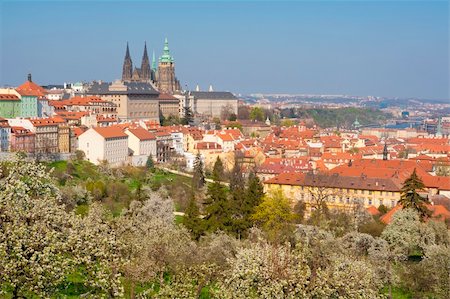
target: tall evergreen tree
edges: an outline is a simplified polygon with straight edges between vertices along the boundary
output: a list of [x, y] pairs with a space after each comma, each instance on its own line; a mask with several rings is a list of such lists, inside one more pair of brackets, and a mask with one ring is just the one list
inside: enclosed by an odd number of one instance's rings
[[184, 125], [188, 125], [193, 122], [193, 118], [194, 120], [192, 109], [189, 107], [184, 107], [184, 115], [182, 119], [181, 118], [181, 123]]
[[198, 189], [202, 188], [205, 184], [205, 178], [203, 166], [203, 161], [202, 161], [200, 153], [198, 151], [194, 164], [194, 172], [192, 180], [192, 184], [193, 188]]
[[218, 156], [217, 158], [213, 168], [213, 180], [217, 180], [219, 181], [223, 180], [224, 174], [224, 167], [222, 162], [220, 158]]
[[236, 207], [238, 209], [236, 214], [240, 216], [234, 220], [234, 228], [237, 234], [240, 235], [245, 234], [245, 232], [255, 224], [252, 216], [255, 212], [256, 207], [261, 204], [264, 193], [263, 186], [256, 173], [252, 171], [249, 175], [243, 196], [241, 205]]
[[243, 194], [243, 191], [245, 187], [245, 183], [242, 172], [241, 165], [240, 165], [238, 157], [236, 156], [234, 165], [232, 171], [230, 175], [230, 190], [232, 194], [236, 193], [237, 194]]
[[422, 190], [426, 187], [423, 182], [416, 172], [415, 167], [414, 170], [410, 177], [406, 179], [401, 190], [401, 198], [398, 202], [405, 208], [411, 208], [417, 211], [420, 215], [422, 219], [429, 215], [429, 211], [425, 205], [430, 201], [426, 198], [421, 196], [418, 191]]
[[192, 236], [195, 240], [199, 240], [199, 239], [203, 234], [204, 232], [203, 219], [200, 218], [200, 214], [198, 206], [195, 198], [195, 194], [196, 193], [192, 192], [188, 205], [185, 211], [185, 214], [183, 220], [183, 224], [190, 232]]
[[232, 225], [230, 204], [226, 188], [222, 183], [215, 179], [213, 183], [208, 186], [207, 197], [205, 201], [206, 209], [205, 207], [206, 215], [205, 219], [207, 228], [210, 231], [222, 230], [223, 231], [230, 231]]
[[234, 166], [231, 173], [230, 180], [230, 211], [232, 215], [233, 231], [240, 237], [244, 231], [246, 227], [245, 222], [245, 213], [243, 208], [245, 201], [245, 184], [238, 155], [235, 155], [235, 161]]
[[146, 164], [146, 168], [149, 170], [153, 171], [154, 169], [154, 163], [152, 154], [150, 154], [147, 160]]
[[247, 211], [249, 214], [253, 214], [254, 212], [255, 207], [259, 205], [262, 201], [262, 199], [264, 195], [264, 189], [262, 184], [255, 172], [250, 172], [248, 180], [247, 187], [245, 191], [245, 200]]

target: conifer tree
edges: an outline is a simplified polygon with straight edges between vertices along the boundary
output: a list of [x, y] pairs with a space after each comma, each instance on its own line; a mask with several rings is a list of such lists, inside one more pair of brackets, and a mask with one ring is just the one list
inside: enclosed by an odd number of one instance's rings
[[202, 161], [200, 153], [198, 151], [194, 164], [194, 172], [192, 180], [192, 184], [193, 188], [198, 189], [202, 188], [205, 184], [205, 177], [203, 167], [203, 161]]
[[421, 196], [418, 191], [422, 190], [426, 187], [423, 182], [416, 172], [415, 167], [414, 170], [409, 178], [406, 179], [401, 190], [401, 198], [399, 202], [403, 207], [404, 209], [411, 208], [417, 211], [422, 219], [430, 214], [425, 204], [430, 203], [428, 199]]
[[183, 224], [190, 232], [193, 238], [193, 239], [198, 240], [203, 235], [204, 231], [203, 223], [203, 219], [200, 218], [200, 214], [198, 206], [195, 198], [195, 194], [196, 193], [192, 192], [188, 205], [185, 211], [185, 215], [183, 219]]
[[240, 163], [239, 163], [237, 155], [235, 158], [235, 163], [231, 173], [230, 182], [230, 211], [232, 220], [233, 230], [239, 237], [243, 232], [246, 228], [245, 221], [245, 213], [243, 208], [245, 200], [245, 183], [242, 172]]
[[264, 189], [262, 184], [260, 180], [254, 171], [249, 174], [249, 176], [247, 186], [245, 193], [245, 200], [248, 211], [251, 215], [254, 211], [254, 208], [259, 205], [262, 201], [262, 197], [264, 196]]
[[235, 218], [233, 220], [233, 229], [239, 236], [246, 233], [246, 231], [252, 227], [255, 223], [252, 216], [255, 212], [256, 207], [261, 204], [264, 193], [263, 186], [261, 182], [253, 170], [249, 175], [246, 186], [242, 195], [242, 202], [239, 206], [235, 200], [234, 204], [236, 204], [236, 210], [234, 214]]
[[240, 163], [239, 163], [237, 155], [235, 158], [235, 162], [230, 176], [230, 190], [233, 194], [234, 192], [243, 194], [243, 190], [245, 186], [245, 182], [244, 181]]
[[154, 169], [154, 165], [153, 158], [152, 154], [150, 154], [147, 160], [146, 164], [146, 168], [149, 170], [153, 171]]
[[215, 176], [219, 181], [223, 180], [224, 174], [224, 167], [222, 162], [220, 158], [221, 157], [217, 157], [216, 161], [213, 168], [213, 180]]
[[206, 206], [205, 210], [207, 214], [205, 218], [207, 229], [210, 231], [222, 230], [223, 231], [229, 231], [231, 228], [231, 217], [232, 211], [230, 208], [230, 203], [227, 192], [226, 188], [218, 179], [217, 173], [213, 172], [213, 178], [214, 182], [208, 186], [207, 197], [205, 201]]

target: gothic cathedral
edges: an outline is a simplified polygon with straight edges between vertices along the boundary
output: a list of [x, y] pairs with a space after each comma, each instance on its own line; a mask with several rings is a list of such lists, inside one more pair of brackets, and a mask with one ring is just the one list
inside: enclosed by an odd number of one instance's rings
[[145, 43], [143, 56], [141, 64], [141, 68], [133, 68], [132, 60], [129, 51], [128, 42], [123, 66], [122, 77], [122, 81], [127, 82], [142, 82], [153, 83], [161, 93], [166, 93], [173, 94], [181, 90], [180, 84], [175, 75], [175, 66], [173, 57], [170, 54], [167, 38], [166, 37], [164, 45], [163, 54], [159, 59], [158, 66], [156, 64], [155, 54], [153, 52], [152, 62], [152, 66], [151, 68], [146, 45]]

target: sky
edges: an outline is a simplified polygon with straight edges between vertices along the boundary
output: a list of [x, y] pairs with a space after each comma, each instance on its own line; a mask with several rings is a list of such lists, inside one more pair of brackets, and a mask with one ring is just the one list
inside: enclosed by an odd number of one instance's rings
[[112, 1], [0, 1], [0, 86], [15, 86], [24, 82], [28, 73], [32, 73], [34, 82], [42, 85], [95, 80], [112, 81], [121, 77], [125, 48], [128, 41], [134, 65], [140, 66], [145, 40], [151, 56], [154, 49], [157, 56], [161, 55], [164, 39], [168, 37], [171, 53], [175, 59], [176, 74], [183, 87], [193, 90], [197, 84], [205, 91], [211, 83], [215, 90], [224, 90], [239, 93], [283, 93], [368, 95], [388, 97], [412, 97], [432, 99], [450, 99], [449, 56], [449, 1], [254, 1], [200, 2]]

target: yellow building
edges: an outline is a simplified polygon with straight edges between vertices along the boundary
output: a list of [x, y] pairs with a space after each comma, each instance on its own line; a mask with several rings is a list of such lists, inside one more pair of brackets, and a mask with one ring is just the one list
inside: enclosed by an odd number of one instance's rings
[[289, 173], [284, 173], [264, 182], [265, 192], [280, 188], [286, 197], [292, 200], [293, 206], [299, 201], [304, 201], [310, 211], [322, 203], [326, 203], [327, 206], [332, 209], [351, 209], [356, 203], [360, 203], [365, 207], [373, 206], [378, 207], [381, 205], [388, 207], [394, 207], [401, 196], [401, 184], [391, 178], [369, 178], [365, 176], [356, 177], [344, 176], [337, 174]]
[[62, 153], [69, 153], [71, 148], [70, 143], [70, 128], [65, 122], [64, 124], [60, 124], [58, 128], [58, 142], [59, 152]]

